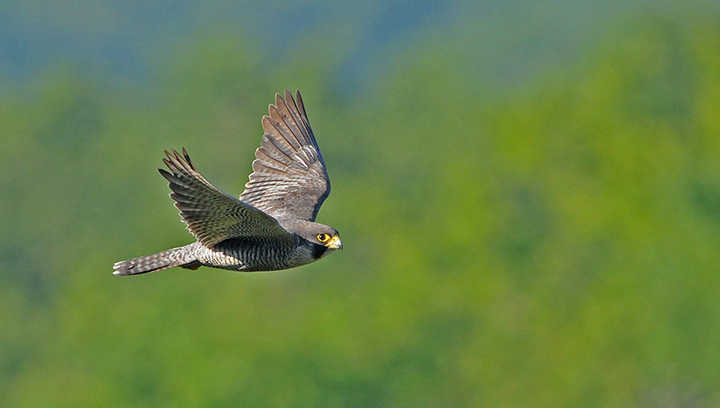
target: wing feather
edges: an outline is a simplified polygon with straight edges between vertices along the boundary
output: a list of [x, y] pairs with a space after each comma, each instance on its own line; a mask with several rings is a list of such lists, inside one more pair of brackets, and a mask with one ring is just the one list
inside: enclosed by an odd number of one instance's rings
[[162, 160], [171, 172], [159, 168], [160, 174], [167, 179], [172, 192], [170, 196], [175, 202], [175, 206], [180, 210], [180, 214], [188, 229], [203, 246], [211, 247], [220, 242], [229, 238], [250, 237], [261, 237], [277, 239], [290, 239], [290, 235], [281, 227], [275, 219], [249, 204], [243, 202], [223, 192], [208, 181], [197, 171], [184, 148], [181, 155], [176, 151], [169, 152], [165, 151], [167, 158]]
[[330, 192], [330, 184], [325, 165], [308, 119], [300, 93], [296, 93], [296, 100], [287, 89], [284, 98], [277, 94], [275, 104], [269, 106], [269, 114], [263, 117], [262, 122], [264, 133], [261, 145], [256, 151], [256, 160], [252, 163], [253, 171], [240, 199], [276, 218], [286, 217], [305, 220], [314, 221], [320, 207]]

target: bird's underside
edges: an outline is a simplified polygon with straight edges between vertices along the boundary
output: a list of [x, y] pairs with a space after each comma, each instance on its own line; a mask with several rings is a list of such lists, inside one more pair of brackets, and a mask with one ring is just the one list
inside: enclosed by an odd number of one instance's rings
[[307, 117], [301, 96], [297, 93], [297, 102], [287, 90], [284, 99], [277, 94], [275, 104], [269, 106], [269, 116], [264, 116], [262, 121], [264, 132], [261, 145], [256, 151], [256, 159], [245, 190], [238, 199], [223, 192], [208, 181], [198, 172], [184, 148], [181, 153], [165, 151], [167, 158], [163, 160], [169, 171], [158, 169], [168, 181], [172, 197], [187, 228], [197, 239], [194, 243], [155, 254], [114, 263], [115, 275], [134, 275], [157, 271], [177, 266], [194, 269], [205, 266], [238, 271], [267, 271], [291, 268], [312, 262], [342, 247], [337, 230], [314, 222], [317, 212], [330, 191], [330, 185], [325, 166]]
[[205, 266], [235, 271], [248, 272], [281, 270], [303, 265], [317, 259], [310, 254], [306, 258], [301, 255], [292, 257], [294, 246], [283, 247], [273, 245], [269, 242], [256, 241], [240, 238], [224, 240], [212, 248], [208, 248], [197, 242], [151, 255], [118, 262], [114, 266], [114, 275], [132, 275], [153, 272], [177, 266], [195, 270], [201, 266]]

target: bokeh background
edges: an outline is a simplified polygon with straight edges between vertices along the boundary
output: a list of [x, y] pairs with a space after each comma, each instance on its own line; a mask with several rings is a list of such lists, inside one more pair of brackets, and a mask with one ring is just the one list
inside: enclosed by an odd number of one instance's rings
[[[178, 1], [50, 0], [0, 3], [0, 406], [7, 407], [478, 407], [716, 407], [720, 405], [720, 9], [718, 1], [367, 1]], [[286, 88], [301, 89], [334, 186], [318, 218], [340, 230], [346, 249], [314, 264], [286, 272], [242, 274], [204, 268], [197, 271], [177, 269], [130, 278], [111, 276], [112, 262], [190, 243], [160, 175], [162, 149], [186, 146], [205, 177], [235, 196], [242, 192], [261, 133], [260, 119], [275, 95]]]

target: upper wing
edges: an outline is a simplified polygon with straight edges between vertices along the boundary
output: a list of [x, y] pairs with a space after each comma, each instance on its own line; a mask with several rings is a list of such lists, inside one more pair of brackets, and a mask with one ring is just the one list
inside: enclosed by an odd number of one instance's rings
[[246, 237], [263, 237], [272, 238], [289, 237], [288, 233], [282, 228], [274, 218], [251, 206], [223, 192], [206, 180], [194, 167], [184, 147], [181, 156], [177, 151], [173, 150], [172, 154], [166, 151], [167, 159], [162, 159], [172, 173], [159, 168], [159, 172], [169, 181], [169, 186], [173, 192], [169, 196], [176, 201], [175, 206], [180, 210], [180, 214], [188, 229], [203, 246], [211, 247], [217, 243], [229, 238]]
[[253, 171], [240, 199], [275, 217], [286, 217], [314, 221], [320, 207], [330, 192], [330, 184], [325, 165], [318, 146], [310, 126], [300, 93], [296, 94], [297, 104], [290, 92], [285, 90], [285, 100], [277, 93], [275, 105], [269, 105], [269, 116], [264, 116], [262, 122], [264, 133], [261, 145], [256, 151], [256, 160], [252, 163]]

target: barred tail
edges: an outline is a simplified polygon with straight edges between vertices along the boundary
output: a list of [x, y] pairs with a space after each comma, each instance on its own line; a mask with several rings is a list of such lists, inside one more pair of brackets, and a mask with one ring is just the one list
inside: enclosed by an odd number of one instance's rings
[[116, 262], [113, 267], [113, 274], [119, 276], [125, 276], [141, 274], [158, 271], [177, 266], [179, 266], [191, 269], [196, 269], [201, 266], [193, 254], [192, 246], [198, 243], [194, 243], [186, 246], [171, 249], [158, 253], [152, 255], [134, 258], [124, 261]]

